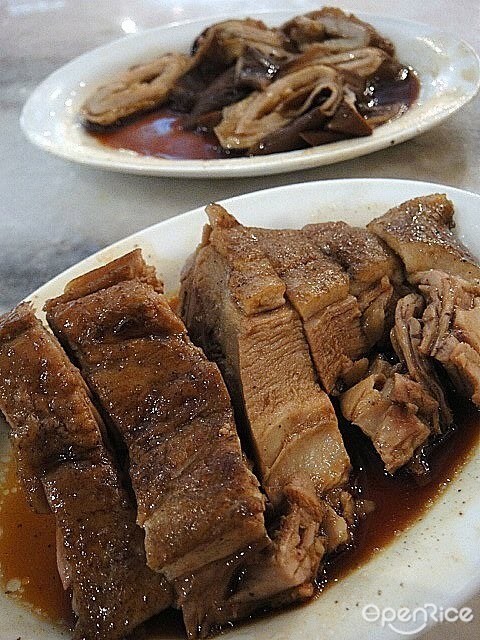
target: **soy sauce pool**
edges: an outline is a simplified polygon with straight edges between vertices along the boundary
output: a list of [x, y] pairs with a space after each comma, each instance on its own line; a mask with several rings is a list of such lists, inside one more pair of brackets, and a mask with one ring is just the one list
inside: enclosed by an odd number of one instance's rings
[[[354, 544], [327, 563], [319, 582], [320, 590], [339, 580], [364, 564], [373, 556], [392, 542], [403, 531], [420, 519], [427, 509], [432, 506], [470, 457], [480, 442], [480, 413], [473, 405], [461, 402], [455, 409], [455, 415], [459, 423], [449, 439], [435, 450], [430, 460], [430, 481], [423, 486], [418, 485], [406, 472], [399, 472], [393, 476], [386, 474], [379, 456], [373, 450], [373, 446], [358, 428], [348, 425], [342, 429], [343, 433], [348, 432], [345, 443], [357, 475], [357, 481], [362, 499], [373, 501], [376, 509], [360, 522], [356, 530]], [[456, 517], [463, 517], [460, 509]]]
[[[156, 157], [171, 160], [200, 160], [223, 159], [242, 156], [240, 152], [230, 152], [221, 147], [213, 131], [204, 129], [192, 130], [184, 126], [186, 115], [174, 111], [166, 106], [145, 114], [141, 115], [130, 121], [115, 128], [103, 131], [90, 131], [89, 133], [105, 146], [119, 150], [129, 150], [145, 156]], [[367, 80], [365, 92], [358, 105], [360, 111], [373, 127], [377, 120], [392, 119], [401, 115], [418, 99], [420, 85], [416, 74], [409, 68], [403, 67], [390, 74], [377, 75]]]
[[134, 151], [142, 155], [177, 160], [220, 159], [229, 157], [228, 153], [221, 148], [214, 133], [196, 130], [190, 130], [183, 127], [185, 116], [167, 108], [163, 108], [141, 116], [132, 121], [105, 132], [90, 132], [94, 137], [104, 145], [109, 147]]
[[70, 627], [74, 621], [71, 609], [71, 598], [63, 589], [57, 570], [56, 557], [56, 537], [54, 517], [50, 514], [37, 514], [32, 512], [17, 481], [14, 462], [11, 458], [6, 467], [0, 492], [0, 565], [1, 585], [5, 594], [30, 608], [38, 615], [60, 625]]
[[[376, 508], [358, 527], [354, 545], [328, 562], [319, 578], [319, 593], [364, 564], [375, 554], [394, 540], [397, 535], [418, 520], [439, 497], [444, 489], [461, 469], [480, 442], [480, 414], [471, 405], [456, 406], [455, 414], [462, 417], [458, 427], [449, 440], [435, 452], [431, 464], [431, 482], [425, 486], [419, 486], [407, 475], [398, 474], [394, 477], [385, 475], [382, 464], [367, 440], [355, 427], [345, 427], [346, 443], [356, 471], [362, 497], [375, 502]], [[15, 477], [13, 460], [6, 464], [3, 484], [0, 488], [0, 520], [1, 524], [0, 547], [0, 566], [4, 592], [8, 592], [13, 580], [21, 582], [21, 589], [7, 594], [36, 613], [72, 629], [71, 599], [63, 590], [56, 570], [55, 529], [53, 516], [33, 514], [26, 503]], [[145, 631], [147, 637], [155, 637], [162, 632], [173, 638], [186, 638], [179, 611], [168, 610], [147, 623]], [[454, 517], [462, 517], [460, 512]]]

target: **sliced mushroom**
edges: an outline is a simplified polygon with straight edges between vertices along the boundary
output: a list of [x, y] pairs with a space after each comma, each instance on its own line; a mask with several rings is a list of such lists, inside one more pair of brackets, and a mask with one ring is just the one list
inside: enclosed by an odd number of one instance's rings
[[332, 118], [327, 125], [327, 129], [334, 132], [356, 137], [372, 135], [373, 129], [359, 112], [356, 107], [356, 97], [354, 93], [346, 87], [344, 91], [343, 99]]
[[378, 47], [390, 55], [394, 55], [394, 48], [391, 42], [384, 38], [370, 25], [360, 20], [353, 15], [345, 13], [338, 8], [326, 7], [321, 10], [295, 17], [284, 25], [281, 30], [300, 51], [304, 51], [314, 43], [320, 43], [325, 53], [335, 53], [370, 46]]
[[307, 138], [303, 134], [313, 129], [319, 129], [326, 123], [326, 117], [322, 112], [320, 107], [316, 107], [297, 117], [285, 126], [272, 132], [264, 137], [249, 149], [248, 155], [264, 155], [300, 149], [306, 147], [309, 143]]
[[229, 149], [247, 149], [259, 142], [267, 135], [282, 127], [314, 106], [319, 106], [324, 116], [332, 116], [343, 97], [343, 83], [341, 77], [333, 68], [321, 65], [307, 67], [276, 80], [264, 92], [255, 92], [243, 100], [224, 109], [222, 122], [214, 129], [222, 147]]
[[185, 74], [192, 64], [192, 59], [186, 55], [174, 53], [164, 55], [148, 63], [136, 65], [117, 77], [114, 81], [98, 88], [95, 92], [84, 104], [81, 110], [81, 117], [87, 124], [105, 126], [116, 124], [120, 120], [133, 114], [151, 109], [162, 104], [167, 98], [172, 89], [181, 76]]
[[279, 71], [281, 65], [278, 60], [273, 56], [265, 54], [252, 47], [248, 46], [243, 53], [238, 59], [235, 66], [235, 79], [237, 84], [254, 89], [261, 90], [266, 88], [275, 78]]

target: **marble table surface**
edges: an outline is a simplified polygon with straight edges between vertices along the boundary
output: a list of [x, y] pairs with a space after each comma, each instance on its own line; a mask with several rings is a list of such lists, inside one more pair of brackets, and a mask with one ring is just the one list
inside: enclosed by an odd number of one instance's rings
[[[43, 78], [74, 57], [94, 47], [133, 32], [179, 20], [224, 14], [240, 5], [236, 0], [3, 0], [0, 4], [0, 220], [0, 311], [11, 307], [37, 287], [67, 267], [99, 249], [135, 231], [210, 201], [278, 185], [329, 178], [362, 177], [382, 177], [427, 180], [480, 192], [480, 100], [478, 96], [458, 114], [433, 130], [401, 145], [360, 158], [330, 166], [278, 176], [224, 180], [195, 180], [141, 177], [111, 173], [69, 163], [35, 148], [24, 139], [19, 127], [19, 113], [28, 95]], [[342, 5], [354, 11], [369, 11], [429, 23], [449, 31], [480, 49], [480, 4], [478, 0], [383, 0], [349, 0]], [[477, 617], [469, 624], [442, 624], [429, 631], [425, 638], [436, 640], [454, 637], [466, 639], [480, 638], [480, 596], [468, 602]], [[245, 12], [275, 9], [275, 0], [241, 0]], [[300, 13], [319, 6], [320, 2], [292, 0], [290, 7]]]

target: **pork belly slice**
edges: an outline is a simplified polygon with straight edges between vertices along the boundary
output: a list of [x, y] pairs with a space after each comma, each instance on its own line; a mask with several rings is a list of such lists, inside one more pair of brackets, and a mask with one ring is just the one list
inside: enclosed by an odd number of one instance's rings
[[422, 317], [423, 329], [419, 351], [426, 356], [431, 356], [443, 365], [454, 385], [460, 393], [480, 407], [480, 283], [467, 281], [461, 278], [435, 269], [414, 275], [414, 279], [426, 301], [427, 305]]
[[[130, 474], [137, 501], [137, 523], [145, 529], [145, 544], [148, 566], [172, 578], [228, 555], [264, 536], [263, 510], [264, 501], [255, 478], [243, 458], [227, 391], [216, 365], [207, 361], [203, 353], [190, 342], [182, 322], [171, 310], [165, 297], [155, 291], [138, 271], [132, 280], [123, 280], [124, 270], [114, 284], [117, 271], [115, 261], [67, 286], [66, 294], [46, 303], [47, 318], [55, 333], [77, 360], [83, 374], [110, 424], [127, 448]], [[96, 291], [95, 282], [102, 288], [106, 278], [111, 286]], [[122, 257], [123, 261], [140, 259], [133, 254]], [[82, 296], [87, 281], [91, 293]]]
[[329, 399], [317, 384], [300, 318], [283, 294], [285, 286], [262, 251], [257, 238], [218, 205], [211, 205], [207, 210], [211, 226], [207, 227], [202, 244], [183, 274], [180, 298], [183, 316], [193, 340], [204, 347], [209, 355], [217, 360], [241, 415], [248, 426], [262, 483], [271, 501], [277, 505], [283, 497], [283, 488], [293, 481], [320, 495], [346, 481], [349, 471], [349, 461], [338, 428], [335, 413]]
[[350, 293], [357, 298], [362, 315], [361, 322], [368, 348], [387, 339], [389, 331], [394, 321], [395, 304], [403, 290], [402, 285], [404, 278], [403, 269], [400, 259], [377, 236], [366, 229], [351, 226], [344, 222], [327, 222], [307, 225], [302, 229], [310, 241], [344, 268], [349, 275]]
[[410, 461], [415, 451], [426, 442], [431, 433], [435, 431], [439, 422], [439, 404], [421, 384], [406, 374], [399, 373], [400, 366], [391, 366], [385, 360], [380, 368], [378, 362], [374, 363], [369, 375], [344, 393], [341, 397], [341, 409], [345, 418], [358, 426], [370, 439], [384, 463], [386, 470], [391, 474]]
[[46, 331], [28, 304], [23, 304], [0, 319], [0, 406], [10, 426], [10, 436], [19, 476], [31, 504], [37, 511], [51, 510], [55, 515], [61, 575], [65, 586], [72, 589], [74, 610], [77, 616], [74, 636], [76, 640], [115, 640], [123, 637], [144, 621], [170, 605], [172, 601], [171, 589], [162, 576], [151, 571], [146, 564], [142, 530], [135, 524], [135, 511], [110, 454], [102, 440], [103, 424], [92, 404], [85, 384], [79, 373], [70, 363], [54, 337]]
[[367, 344], [361, 324], [361, 312], [354, 296], [349, 295], [349, 277], [342, 268], [316, 248], [302, 232], [297, 230], [250, 229], [262, 250], [268, 257], [277, 274], [285, 285], [287, 299], [300, 316], [318, 376], [327, 393], [332, 393], [343, 375], [355, 367], [355, 362], [367, 352]]
[[403, 282], [403, 270], [401, 262], [393, 252], [374, 234], [363, 228], [351, 226], [342, 221], [306, 225], [303, 230], [311, 242], [321, 249], [323, 253], [339, 263], [349, 273], [350, 293], [356, 296], [374, 286], [386, 276], [393, 283], [399, 284]]
[[452, 232], [454, 208], [452, 202], [443, 194], [433, 194], [413, 199], [389, 210], [382, 216], [373, 220], [367, 225], [368, 229], [379, 236], [403, 260], [408, 277], [418, 272], [435, 268], [469, 280], [480, 278], [480, 268], [474, 258]]

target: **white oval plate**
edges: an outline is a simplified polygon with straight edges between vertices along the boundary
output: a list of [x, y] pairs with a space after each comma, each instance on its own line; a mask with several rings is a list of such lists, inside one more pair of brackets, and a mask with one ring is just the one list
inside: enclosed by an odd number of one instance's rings
[[[480, 585], [480, 547], [478, 543], [480, 527], [480, 456], [474, 454], [441, 496], [420, 520], [367, 563], [330, 588], [310, 604], [242, 625], [226, 635], [231, 640], [346, 640], [399, 638], [398, 633], [388, 626], [363, 620], [362, 609], [369, 604], [396, 609], [404, 605], [410, 609], [432, 603], [438, 607], [455, 606], [474, 594]], [[392, 206], [413, 197], [435, 192], [447, 193], [455, 204], [458, 235], [480, 259], [480, 196], [453, 188], [434, 184], [410, 181], [359, 179], [313, 182], [281, 187], [232, 198], [222, 203], [244, 224], [277, 228], [298, 227], [317, 221], [346, 220], [356, 225], [363, 225]], [[206, 217], [202, 207], [148, 228], [103, 250], [71, 268], [36, 291], [30, 298], [39, 311], [47, 298], [59, 295], [69, 280], [138, 246], [142, 248], [146, 259], [156, 265], [169, 293], [177, 292], [182, 265], [199, 242]], [[2, 593], [0, 597], [0, 639], [19, 637], [38, 640], [57, 640], [68, 635], [39, 620], [7, 599]], [[427, 623], [420, 614], [416, 624], [396, 623], [401, 632], [412, 635], [415, 630], [423, 630]], [[0, 454], [7, 451], [8, 445], [3, 431]], [[158, 637], [164, 639], [172, 637], [166, 634]]]
[[[247, 158], [211, 160], [170, 160], [140, 155], [133, 151], [108, 148], [89, 135], [78, 122], [77, 115], [81, 105], [94, 88], [116, 73], [136, 63], [146, 61], [163, 52], [172, 51], [188, 51], [195, 37], [212, 22], [232, 16], [211, 16], [207, 19], [168, 25], [125, 37], [83, 55], [56, 71], [37, 87], [28, 100], [22, 112], [21, 125], [29, 140], [44, 149], [69, 160], [110, 170], [148, 175], [202, 177], [232, 177], [274, 174], [339, 162], [382, 149], [409, 139], [434, 126], [455, 112], [475, 95], [480, 83], [480, 62], [472, 48], [466, 43], [426, 25], [398, 19], [359, 13], [359, 17], [370, 22], [382, 33], [394, 42], [399, 60], [417, 70], [422, 84], [418, 102], [401, 117], [376, 129], [372, 136], [342, 141], [304, 150]], [[251, 15], [260, 18], [270, 25], [279, 25], [299, 11], [286, 10]], [[279, 0], [277, 6], [288, 8], [288, 0]], [[244, 18], [242, 10], [236, 14]]]

